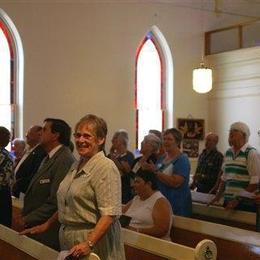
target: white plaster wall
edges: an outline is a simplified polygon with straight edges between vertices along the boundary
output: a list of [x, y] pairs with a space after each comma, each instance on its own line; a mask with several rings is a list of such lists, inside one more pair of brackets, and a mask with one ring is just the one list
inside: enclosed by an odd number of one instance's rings
[[169, 3], [157, 4], [151, 2], [147, 3], [111, 1], [101, 3], [97, 1], [50, 1], [32, 0], [24, 1], [20, 0], [0, 1], [0, 7], [8, 14], [15, 24], [20, 34], [23, 43], [25, 60], [24, 95], [24, 132], [31, 124], [40, 123], [47, 117], [57, 117], [64, 118], [73, 126], [80, 117], [89, 112], [97, 114], [105, 118], [108, 122], [110, 133], [108, 138], [110, 142], [112, 133], [119, 128], [124, 128], [128, 130], [131, 138], [130, 149], [134, 149], [135, 137], [134, 80], [134, 69], [136, 49], [146, 33], [152, 25], [157, 25], [165, 37], [172, 52], [174, 67], [174, 123], [176, 118], [191, 115], [195, 118], [204, 118], [206, 122], [206, 132], [208, 127], [208, 102], [207, 95], [200, 95], [192, 91], [192, 69], [199, 65], [203, 45], [202, 30], [218, 28], [223, 21], [227, 23], [235, 20], [234, 16], [219, 16], [206, 12], [204, 21], [207, 25], [202, 28], [201, 19], [202, 15], [198, 9], [191, 9]]
[[135, 135], [134, 94], [134, 69], [136, 49], [146, 33], [152, 25], [156, 24], [165, 36], [171, 49], [174, 61], [175, 75], [175, 107], [175, 117], [186, 116], [191, 113], [196, 117], [207, 118], [207, 104], [206, 97], [193, 93], [191, 85], [191, 76], [192, 68], [198, 64], [201, 40], [200, 29], [196, 22], [198, 18], [198, 11], [184, 9], [165, 4], [111, 4], [75, 2], [58, 3], [42, 2], [24, 2], [12, 1], [11, 3], [1, 2], [1, 7], [10, 17], [14, 22], [23, 40], [25, 62], [24, 101], [24, 128], [27, 129], [31, 124], [39, 123], [46, 117], [60, 117], [65, 119], [73, 126], [82, 115], [88, 112], [99, 114], [105, 118], [109, 124], [110, 134], [118, 128], [124, 128], [128, 130], [132, 141], [131, 148], [133, 148]]
[[244, 49], [213, 55], [208, 58], [214, 69], [214, 90], [211, 92], [209, 100], [209, 130], [215, 130], [221, 137], [219, 146], [222, 151], [226, 150], [228, 146], [228, 138], [229, 128], [232, 123], [236, 121], [242, 121], [248, 124], [251, 132], [249, 143], [254, 146], [259, 150], [260, 148], [260, 140], [257, 132], [259, 131], [260, 127], [259, 113], [260, 109], [260, 47], [256, 47], [252, 48]]

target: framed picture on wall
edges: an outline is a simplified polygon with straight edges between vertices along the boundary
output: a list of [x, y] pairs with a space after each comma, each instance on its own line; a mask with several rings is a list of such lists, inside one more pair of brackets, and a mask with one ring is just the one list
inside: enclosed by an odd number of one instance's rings
[[204, 119], [195, 119], [183, 118], [179, 118], [177, 121], [177, 127], [182, 133], [184, 139], [192, 139], [203, 140], [204, 138]]
[[185, 153], [189, 156], [187, 157], [193, 158], [197, 158], [199, 155], [199, 140], [197, 139], [183, 139], [182, 145], [183, 145], [182, 149], [184, 154]]

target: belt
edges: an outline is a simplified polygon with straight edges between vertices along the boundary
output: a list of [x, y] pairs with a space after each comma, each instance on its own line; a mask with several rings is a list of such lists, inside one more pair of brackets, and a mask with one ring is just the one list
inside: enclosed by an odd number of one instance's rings
[[97, 225], [93, 223], [74, 223], [72, 224], [61, 224], [61, 227], [64, 231], [64, 229], [71, 230], [77, 230], [88, 229], [92, 229]]

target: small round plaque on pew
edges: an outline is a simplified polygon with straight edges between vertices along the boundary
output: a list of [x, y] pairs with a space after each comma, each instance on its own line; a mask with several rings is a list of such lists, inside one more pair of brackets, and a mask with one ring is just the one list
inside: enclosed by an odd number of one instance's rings
[[91, 252], [88, 259], [91, 260], [100, 260], [99, 256], [96, 254]]
[[198, 260], [216, 260], [217, 258], [217, 250], [216, 245], [213, 241], [205, 239], [205, 240], [200, 241], [197, 245], [195, 249], [195, 259]]

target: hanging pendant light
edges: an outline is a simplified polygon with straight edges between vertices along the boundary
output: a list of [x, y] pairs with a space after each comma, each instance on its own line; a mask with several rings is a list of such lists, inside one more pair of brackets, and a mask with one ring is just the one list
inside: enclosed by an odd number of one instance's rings
[[[212, 69], [209, 68], [205, 66], [204, 61], [204, 49], [202, 46], [201, 60], [200, 67], [198, 68], [193, 69], [193, 90], [199, 93], [205, 93], [209, 92], [212, 88]], [[204, 26], [204, 0], [201, 0], [201, 18], [202, 34], [203, 36]], [[201, 40], [204, 42], [204, 39]]]
[[199, 68], [195, 68], [193, 71], [193, 90], [199, 93], [205, 93], [209, 92], [212, 88], [212, 69], [206, 67], [204, 63], [205, 62], [201, 62]]

